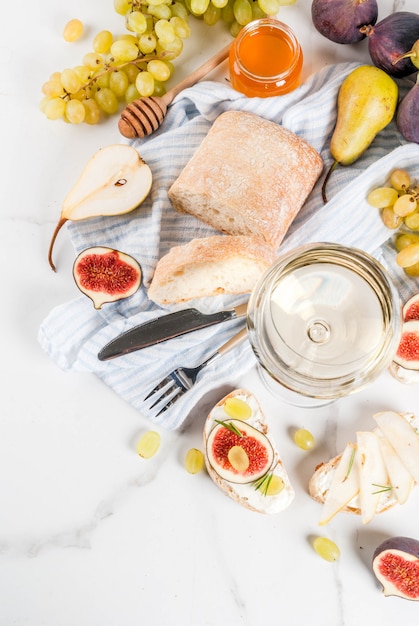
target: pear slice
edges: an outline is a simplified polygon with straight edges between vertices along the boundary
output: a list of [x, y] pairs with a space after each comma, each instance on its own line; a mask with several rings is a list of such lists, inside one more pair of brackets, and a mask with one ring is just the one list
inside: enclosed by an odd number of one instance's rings
[[101, 216], [111, 216], [128, 213], [138, 207], [148, 195], [152, 184], [152, 171], [132, 146], [121, 144], [112, 144], [101, 149], [92, 156], [85, 166], [78, 180], [66, 197], [63, 202], [60, 218], [52, 236], [48, 254], [48, 260], [51, 267], [55, 272], [55, 266], [52, 259], [52, 253], [55, 240], [59, 231], [66, 221], [70, 220], [75, 221]]
[[388, 473], [390, 482], [396, 497], [399, 504], [404, 504], [407, 500], [410, 494], [414, 482], [412, 477], [400, 458], [395, 451], [392, 445], [382, 434], [379, 438], [383, 457]]
[[360, 484], [360, 491], [359, 491], [361, 515], [363, 524], [368, 524], [374, 517], [377, 512], [379, 501], [384, 490], [390, 489], [388, 473], [383, 458], [379, 439], [376, 433], [372, 431], [362, 431], [357, 433], [358, 461]]
[[419, 437], [415, 429], [401, 414], [391, 411], [386, 411], [373, 416], [380, 430], [388, 440], [417, 484], [419, 484]]
[[325, 525], [338, 513], [347, 506], [352, 499], [358, 494], [360, 486], [359, 483], [359, 475], [358, 466], [356, 461], [357, 447], [352, 443], [348, 443], [333, 474], [332, 480], [326, 494], [319, 525]]

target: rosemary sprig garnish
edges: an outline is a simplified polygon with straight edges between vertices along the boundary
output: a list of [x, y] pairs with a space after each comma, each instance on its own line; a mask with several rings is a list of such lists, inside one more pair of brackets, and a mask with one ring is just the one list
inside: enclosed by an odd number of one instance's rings
[[355, 446], [352, 450], [347, 472], [342, 482], [344, 482], [348, 479], [354, 463], [354, 462], [356, 450]]
[[259, 490], [265, 496], [267, 496], [270, 484], [273, 476], [273, 472], [269, 472], [251, 484], [254, 486], [255, 490]]
[[375, 487], [380, 488], [376, 491], [374, 491], [373, 490], [372, 495], [375, 495], [389, 491], [390, 491], [394, 488], [393, 487], [392, 485], [384, 485], [374, 484], [373, 482], [372, 486]]
[[215, 419], [214, 421], [218, 424], [223, 426], [230, 431], [235, 434], [240, 438], [245, 436], [233, 423]]

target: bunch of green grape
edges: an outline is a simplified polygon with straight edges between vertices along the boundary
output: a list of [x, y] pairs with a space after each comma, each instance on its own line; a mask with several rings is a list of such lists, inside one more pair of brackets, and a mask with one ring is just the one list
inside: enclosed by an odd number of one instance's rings
[[[163, 95], [166, 91], [166, 84], [174, 71], [173, 61], [183, 52], [183, 41], [189, 37], [191, 32], [189, 17], [203, 20], [209, 27], [221, 20], [226, 24], [234, 38], [243, 26], [255, 19], [276, 15], [281, 5], [292, 4], [297, 0], [113, 0], [115, 12], [124, 17], [126, 33], [116, 36], [108, 30], [102, 30], [94, 37], [91, 50], [84, 55], [81, 64], [53, 73], [42, 87], [43, 97], [39, 107], [49, 120], [63, 119], [72, 124], [97, 124], [103, 117], [116, 114], [120, 109], [138, 98]], [[75, 41], [82, 35], [83, 26], [80, 20], [73, 20], [67, 25], [63, 36], [66, 41]]]
[[403, 224], [413, 231], [419, 231], [419, 186], [413, 183], [409, 174], [404, 168], [398, 168], [391, 172], [388, 185], [372, 189], [367, 196], [367, 202], [374, 207], [380, 209], [383, 222], [389, 228], [394, 229], [398, 228]]

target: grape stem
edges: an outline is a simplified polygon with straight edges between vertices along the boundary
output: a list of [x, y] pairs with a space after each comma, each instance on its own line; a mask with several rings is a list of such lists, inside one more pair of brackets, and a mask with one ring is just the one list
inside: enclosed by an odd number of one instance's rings
[[326, 187], [332, 173], [338, 164], [338, 161], [335, 160], [332, 164], [327, 173], [324, 180], [322, 187], [322, 197], [325, 205], [328, 201], [326, 191]]

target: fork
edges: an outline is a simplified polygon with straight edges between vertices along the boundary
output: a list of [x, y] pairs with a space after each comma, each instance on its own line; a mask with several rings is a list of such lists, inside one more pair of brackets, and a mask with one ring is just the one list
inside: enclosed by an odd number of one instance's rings
[[215, 359], [224, 354], [240, 343], [247, 335], [247, 328], [245, 327], [221, 346], [205, 360], [195, 367], [178, 367], [161, 380], [148, 394], [143, 401], [151, 400], [152, 404], [147, 407], [148, 411], [154, 409], [158, 412], [153, 414], [156, 417], [165, 411], [171, 406], [186, 392], [193, 387], [199, 374], [203, 368], [212, 363]]

